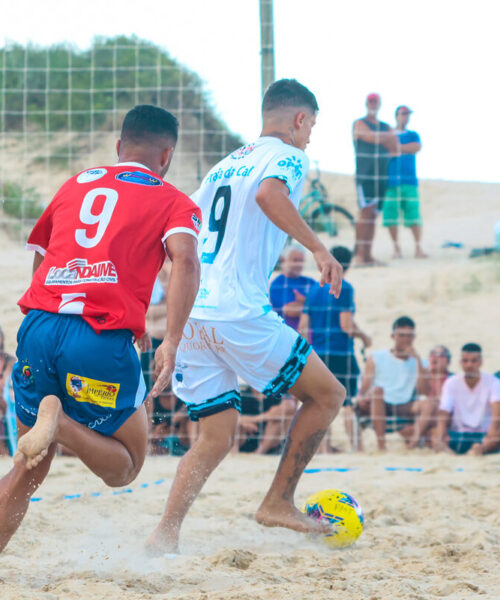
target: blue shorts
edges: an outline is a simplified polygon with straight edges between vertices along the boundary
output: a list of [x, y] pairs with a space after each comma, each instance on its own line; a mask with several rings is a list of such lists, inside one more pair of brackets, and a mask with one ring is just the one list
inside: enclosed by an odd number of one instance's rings
[[32, 309], [25, 318], [18, 332], [17, 362], [14, 366], [12, 376], [17, 418], [28, 427], [32, 427], [36, 420], [40, 401], [47, 395], [55, 395], [60, 399], [65, 413], [74, 420], [106, 436], [112, 435], [135, 411], [145, 400], [146, 390], [139, 359], [132, 342], [132, 333], [128, 330], [106, 330], [98, 334], [78, 315], [62, 315]]
[[465, 454], [470, 450], [473, 444], [481, 443], [486, 435], [486, 433], [480, 432], [460, 432], [448, 430], [449, 442], [449, 448], [458, 454]]

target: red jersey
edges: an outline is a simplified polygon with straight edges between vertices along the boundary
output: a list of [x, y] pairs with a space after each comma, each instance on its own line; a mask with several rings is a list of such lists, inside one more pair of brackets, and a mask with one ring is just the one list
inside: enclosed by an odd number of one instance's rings
[[44, 259], [34, 276], [30, 287], [18, 303], [23, 313], [38, 309], [53, 313], [78, 314], [96, 331], [107, 329], [130, 329], [136, 337], [141, 337], [145, 330], [145, 316], [150, 300], [155, 279], [165, 259], [165, 241], [170, 235], [181, 232], [197, 236], [201, 223], [201, 212], [191, 199], [142, 165], [135, 163], [122, 163], [118, 165], [89, 169], [69, 179], [59, 190], [36, 224], [28, 239], [27, 248], [43, 254]]

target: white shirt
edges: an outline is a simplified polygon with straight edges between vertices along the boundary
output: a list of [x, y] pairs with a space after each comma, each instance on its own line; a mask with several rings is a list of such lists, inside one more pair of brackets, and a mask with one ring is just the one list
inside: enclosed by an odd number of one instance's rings
[[488, 432], [491, 420], [491, 403], [500, 401], [500, 380], [491, 374], [481, 373], [480, 378], [473, 390], [467, 385], [463, 374], [453, 375], [446, 380], [443, 386], [440, 404], [440, 409], [452, 414], [450, 430], [460, 432]]
[[201, 283], [191, 316], [200, 319], [227, 321], [245, 320], [255, 318], [271, 310], [268, 295], [268, 281], [287, 239], [287, 235], [270, 221], [255, 201], [260, 183], [267, 178], [276, 178], [283, 181], [288, 187], [291, 201], [298, 208], [309, 164], [308, 159], [303, 151], [274, 137], [261, 137], [256, 141], [235, 151], [212, 168], [192, 198], [202, 211], [203, 222], [199, 237], [199, 254], [201, 265]]
[[389, 404], [394, 405], [406, 404], [412, 400], [414, 396], [418, 374], [418, 365], [416, 357], [408, 357], [407, 360], [396, 358], [390, 350], [383, 350], [372, 353], [375, 365], [375, 373], [373, 386], [382, 388], [384, 392], [384, 401]]

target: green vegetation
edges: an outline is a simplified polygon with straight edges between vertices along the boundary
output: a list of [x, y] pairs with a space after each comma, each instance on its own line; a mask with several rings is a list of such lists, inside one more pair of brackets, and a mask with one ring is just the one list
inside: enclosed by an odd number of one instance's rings
[[132, 37], [119, 36], [111, 39], [97, 38], [89, 50], [82, 51], [63, 45], [56, 45], [46, 48], [32, 46], [10, 45], [0, 50], [0, 131], [7, 133], [32, 130], [56, 132], [60, 131], [83, 132], [99, 130], [116, 131], [124, 113], [136, 104], [153, 104], [162, 106], [176, 114], [187, 130], [207, 132], [202, 136], [197, 135], [197, 142], [202, 144], [204, 153], [215, 156], [241, 145], [241, 140], [229, 131], [215, 113], [203, 90], [200, 78], [171, 58], [167, 52], [151, 43]]
[[0, 187], [0, 198], [2, 201], [2, 208], [5, 215], [23, 220], [31, 220], [36, 219], [42, 214], [43, 209], [40, 203], [40, 197], [33, 188], [23, 189], [19, 184], [11, 182], [4, 182]]

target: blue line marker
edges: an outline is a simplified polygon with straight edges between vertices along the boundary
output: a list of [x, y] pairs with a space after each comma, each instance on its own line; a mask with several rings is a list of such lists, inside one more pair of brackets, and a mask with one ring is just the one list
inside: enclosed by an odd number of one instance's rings
[[120, 495], [130, 493], [134, 492], [133, 491], [133, 490], [129, 488], [128, 488], [112, 492], [112, 495]]
[[357, 468], [312, 468], [310, 469], [306, 469], [304, 472], [308, 474], [323, 472], [345, 472], [357, 470]]
[[418, 472], [422, 472], [423, 470], [422, 468], [402, 467], [385, 467], [385, 470], [390, 472], [397, 471], [401, 471]]
[[72, 499], [81, 498], [82, 496], [82, 494], [74, 494], [70, 495], [66, 495], [62, 497], [65, 499], [69, 499], [68, 500]]
[[30, 500], [32, 502], [38, 502], [42, 500], [44, 498], [38, 497], [31, 497]]

